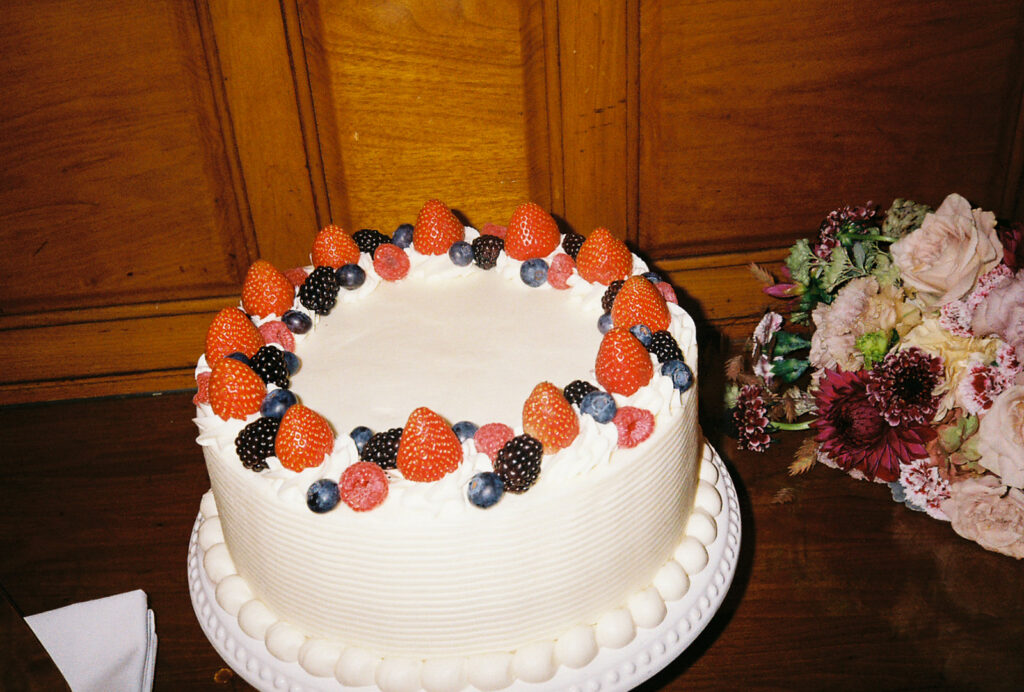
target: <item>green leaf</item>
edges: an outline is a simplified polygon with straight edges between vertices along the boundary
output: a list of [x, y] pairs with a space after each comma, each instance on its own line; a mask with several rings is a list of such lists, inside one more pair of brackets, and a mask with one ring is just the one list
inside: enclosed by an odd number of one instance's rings
[[867, 257], [867, 252], [863, 242], [857, 240], [852, 247], [853, 257], [853, 262], [856, 267], [861, 270], [864, 270]]
[[803, 348], [808, 348], [812, 345], [810, 341], [796, 334], [780, 331], [775, 336], [775, 346], [773, 352], [774, 355], [784, 355]]
[[838, 247], [833, 250], [829, 263], [825, 267], [821, 277], [821, 282], [825, 291], [829, 293], [834, 292], [836, 288], [848, 278], [848, 272], [853, 268], [847, 253]]
[[875, 259], [874, 266], [871, 271], [871, 273], [881, 285], [894, 285], [898, 280], [900, 275], [899, 270], [887, 253], [877, 252]]
[[810, 271], [816, 258], [810, 247], [808, 239], [800, 239], [791, 248], [790, 253], [785, 262], [792, 276], [793, 280], [801, 284], [807, 284], [810, 280]]
[[808, 360], [790, 358], [776, 361], [772, 363], [771, 368], [772, 373], [787, 383], [795, 382], [806, 371], [809, 366]]

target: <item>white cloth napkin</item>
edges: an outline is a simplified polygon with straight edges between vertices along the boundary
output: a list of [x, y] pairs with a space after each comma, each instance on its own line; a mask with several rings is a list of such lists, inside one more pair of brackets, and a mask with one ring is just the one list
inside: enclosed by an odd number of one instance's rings
[[137, 590], [121, 594], [74, 604], [24, 618], [53, 660], [74, 692], [148, 692], [152, 689], [157, 643], [153, 610], [148, 609], [146, 592]]

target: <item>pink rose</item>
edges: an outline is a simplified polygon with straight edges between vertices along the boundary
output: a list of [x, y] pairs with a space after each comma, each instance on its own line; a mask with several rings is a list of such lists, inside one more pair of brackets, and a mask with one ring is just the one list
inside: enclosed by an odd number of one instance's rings
[[976, 542], [984, 548], [1020, 559], [1024, 557], [1024, 493], [1015, 488], [1007, 489], [994, 476], [986, 475], [981, 477], [971, 477], [950, 485], [950, 499], [942, 501], [941, 509], [949, 516], [954, 530], [960, 535]]
[[1010, 281], [993, 287], [986, 298], [976, 307], [972, 318], [971, 327], [975, 336], [985, 337], [995, 335], [1012, 347], [1019, 361], [1024, 362], [1024, 270], [1020, 270]]
[[1016, 385], [1005, 390], [997, 397], [988, 411], [981, 419], [978, 431], [977, 450], [981, 456], [978, 464], [1000, 477], [1003, 484], [1019, 488], [1024, 487], [1024, 386]]
[[953, 194], [947, 197], [937, 211], [926, 215], [921, 227], [892, 244], [891, 251], [905, 285], [914, 287], [926, 305], [941, 304], [961, 298], [969, 292], [979, 277], [993, 268], [1003, 259], [1003, 249], [995, 230], [995, 214], [979, 210], [972, 210], [968, 201], [959, 195]]

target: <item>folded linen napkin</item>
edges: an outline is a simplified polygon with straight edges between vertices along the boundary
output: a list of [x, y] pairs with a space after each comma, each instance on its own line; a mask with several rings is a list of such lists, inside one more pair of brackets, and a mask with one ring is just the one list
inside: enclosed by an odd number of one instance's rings
[[146, 592], [137, 590], [74, 604], [24, 618], [53, 660], [74, 692], [149, 692], [152, 688], [157, 642], [153, 610], [148, 609]]

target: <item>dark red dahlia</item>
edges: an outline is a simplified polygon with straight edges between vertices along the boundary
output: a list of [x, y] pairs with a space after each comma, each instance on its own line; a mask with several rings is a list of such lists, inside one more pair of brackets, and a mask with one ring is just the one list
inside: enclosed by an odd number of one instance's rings
[[744, 385], [739, 393], [733, 416], [737, 429], [737, 440], [740, 447], [759, 452], [765, 451], [770, 447], [772, 440], [767, 430], [770, 423], [767, 413], [767, 407], [763, 390], [758, 384]]
[[892, 426], [886, 421], [870, 399], [867, 388], [869, 376], [865, 370], [846, 372], [826, 370], [816, 394], [816, 401], [819, 417], [812, 424], [822, 451], [841, 468], [847, 471], [858, 470], [870, 480], [896, 481], [899, 476], [899, 465], [928, 455], [925, 444], [935, 433], [926, 425]]
[[1004, 252], [1003, 262], [1014, 272], [1024, 268], [1024, 223], [1018, 222], [1010, 225], [999, 224], [996, 229], [997, 235], [1002, 245]]
[[870, 371], [867, 387], [868, 394], [873, 404], [890, 425], [923, 424], [930, 423], [938, 408], [940, 397], [934, 393], [943, 380], [943, 360], [916, 347], [906, 349], [890, 353]]

